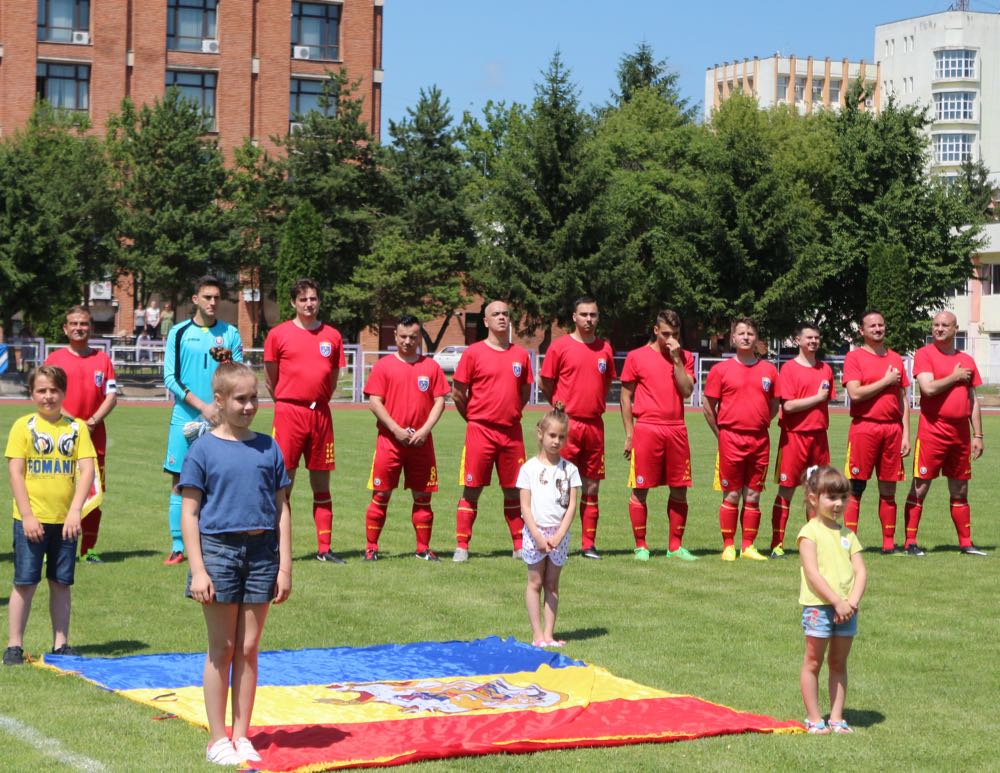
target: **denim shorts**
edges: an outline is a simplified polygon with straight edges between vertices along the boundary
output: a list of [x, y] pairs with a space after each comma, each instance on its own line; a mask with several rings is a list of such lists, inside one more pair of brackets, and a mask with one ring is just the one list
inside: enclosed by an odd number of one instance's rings
[[[242, 533], [200, 534], [200, 540], [204, 565], [213, 583], [216, 603], [261, 604], [272, 602], [274, 595], [279, 565], [278, 539], [276, 531], [271, 530], [255, 534]], [[189, 570], [185, 596], [191, 597], [191, 574]]]
[[853, 637], [857, 635], [857, 627], [858, 613], [854, 614], [846, 623], [834, 623], [835, 612], [833, 605], [822, 605], [820, 606], [803, 606], [802, 621], [802, 626], [806, 636], [816, 638], [847, 637]]
[[24, 533], [22, 521], [15, 519], [13, 523], [14, 585], [35, 585], [40, 582], [43, 557], [46, 558], [46, 579], [68, 586], [73, 585], [75, 576], [76, 554], [77, 539], [65, 540], [62, 536], [63, 524], [41, 523], [44, 530], [43, 540], [37, 543], [29, 541]]

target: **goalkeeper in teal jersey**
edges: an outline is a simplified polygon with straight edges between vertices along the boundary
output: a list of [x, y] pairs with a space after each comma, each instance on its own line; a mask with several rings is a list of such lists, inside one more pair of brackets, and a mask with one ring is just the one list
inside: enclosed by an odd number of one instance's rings
[[212, 377], [221, 361], [243, 362], [242, 342], [236, 327], [216, 318], [216, 309], [221, 297], [221, 284], [215, 277], [205, 276], [198, 280], [192, 301], [195, 309], [192, 319], [177, 324], [169, 330], [164, 352], [164, 383], [176, 401], [171, 416], [164, 470], [173, 477], [169, 509], [169, 524], [172, 541], [171, 553], [164, 562], [167, 566], [185, 561], [181, 528], [181, 496], [177, 488], [182, 467], [189, 445], [198, 434], [198, 424], [205, 427], [216, 424], [218, 418], [211, 385]]

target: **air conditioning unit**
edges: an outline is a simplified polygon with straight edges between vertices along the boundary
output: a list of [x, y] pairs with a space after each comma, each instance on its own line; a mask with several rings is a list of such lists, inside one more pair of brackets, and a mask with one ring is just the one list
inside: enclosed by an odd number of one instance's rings
[[307, 60], [311, 58], [310, 54], [311, 50], [309, 46], [293, 46], [293, 58], [296, 59]]
[[91, 282], [89, 288], [89, 296], [91, 300], [112, 300], [112, 281], [104, 281], [102, 282]]
[[289, 135], [297, 132], [301, 132], [303, 129], [303, 124], [300, 122], [290, 122], [289, 127]]
[[220, 49], [218, 40], [212, 39], [203, 39], [201, 49], [203, 53], [218, 54]]
[[72, 44], [83, 45], [89, 45], [90, 43], [89, 31], [73, 31], [71, 40]]

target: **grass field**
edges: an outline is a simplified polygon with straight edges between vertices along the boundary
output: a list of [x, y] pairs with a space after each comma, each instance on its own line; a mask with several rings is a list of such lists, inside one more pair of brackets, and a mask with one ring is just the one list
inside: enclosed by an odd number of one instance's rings
[[[937, 482], [925, 506], [920, 542], [929, 550], [925, 559], [881, 557], [873, 486], [866, 497], [860, 533], [871, 578], [851, 659], [847, 718], [858, 731], [853, 737], [733, 736], [669, 744], [459, 759], [421, 764], [421, 770], [560, 770], [749, 769], [1000, 770], [997, 752], [1000, 682], [994, 658], [1000, 638], [997, 601], [1000, 554], [981, 560], [958, 555], [944, 485]], [[797, 601], [798, 565], [794, 555], [785, 561], [720, 563], [716, 494], [710, 488], [715, 445], [699, 413], [689, 415], [695, 479], [685, 544], [704, 559], [693, 564], [666, 561], [665, 489], [650, 495], [650, 539], [655, 558], [645, 565], [632, 561], [620, 420], [608, 414], [608, 478], [601, 492], [600, 563], [573, 558], [563, 575], [558, 634], [568, 640], [566, 653], [642, 683], [785, 719], [803, 717], [797, 679], [802, 647]], [[469, 564], [451, 563], [462, 422], [450, 409], [435, 432], [442, 483], [432, 546], [445, 560], [431, 565], [414, 559], [408, 495], [401, 492], [390, 507], [379, 564], [363, 563], [365, 490], [375, 425], [368, 411], [345, 409], [334, 412], [339, 465], [333, 479], [335, 548], [349, 560], [345, 567], [317, 563], [306, 484], [293, 496], [294, 586], [290, 602], [273, 610], [264, 634], [263, 649], [370, 645], [375, 643], [478, 638], [490, 634], [530, 639], [523, 606], [524, 567], [512, 561], [497, 488], [484, 493]], [[161, 566], [169, 545], [166, 523], [167, 480], [161, 469], [168, 409], [123, 406], [110, 417], [109, 481], [99, 548], [105, 565], [78, 565], [70, 642], [87, 656], [203, 650], [206, 638], [200, 609], [182, 596], [186, 568]], [[25, 741], [26, 727], [59, 744], [63, 755], [83, 755], [114, 771], [215, 769], [202, 761], [206, 732], [177, 720], [153, 722], [156, 713], [77, 680], [29, 667], [0, 669], [0, 770], [70, 770]], [[1000, 417], [987, 416], [984, 423], [988, 454], [978, 462], [971, 492], [974, 538], [991, 552], [997, 545], [999, 487], [996, 438], [1000, 438]], [[51, 646], [44, 583], [36, 597], [24, 648], [35, 656]], [[12, 570], [9, 540], [0, 538], [0, 600], [5, 621]], [[835, 460], [843, 459], [848, 417], [837, 415], [830, 432]], [[0, 404], [2, 435], [27, 406]], [[766, 548], [773, 486], [764, 496], [765, 523], [758, 544]], [[802, 519], [801, 492], [794, 503], [789, 532], [793, 538]], [[267, 432], [271, 412], [262, 409], [255, 427]], [[3, 475], [0, 502], [11, 498]]]

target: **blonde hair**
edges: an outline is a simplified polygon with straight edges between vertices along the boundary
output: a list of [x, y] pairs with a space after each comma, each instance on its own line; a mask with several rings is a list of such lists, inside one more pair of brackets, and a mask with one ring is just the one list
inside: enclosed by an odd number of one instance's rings
[[254, 372], [248, 365], [227, 360], [220, 364], [213, 375], [211, 384], [213, 393], [217, 394], [224, 398], [232, 394], [237, 384], [245, 379], [250, 379], [256, 382], [256, 376]]
[[805, 484], [807, 492], [815, 495], [830, 494], [847, 496], [850, 492], [850, 484], [848, 480], [840, 470], [829, 465], [825, 465], [813, 468], [808, 472]]
[[569, 418], [564, 409], [564, 404], [558, 401], [553, 404], [553, 408], [542, 416], [537, 423], [536, 426], [539, 433], [543, 433], [551, 422], [559, 422], [567, 431], [569, 426]]

